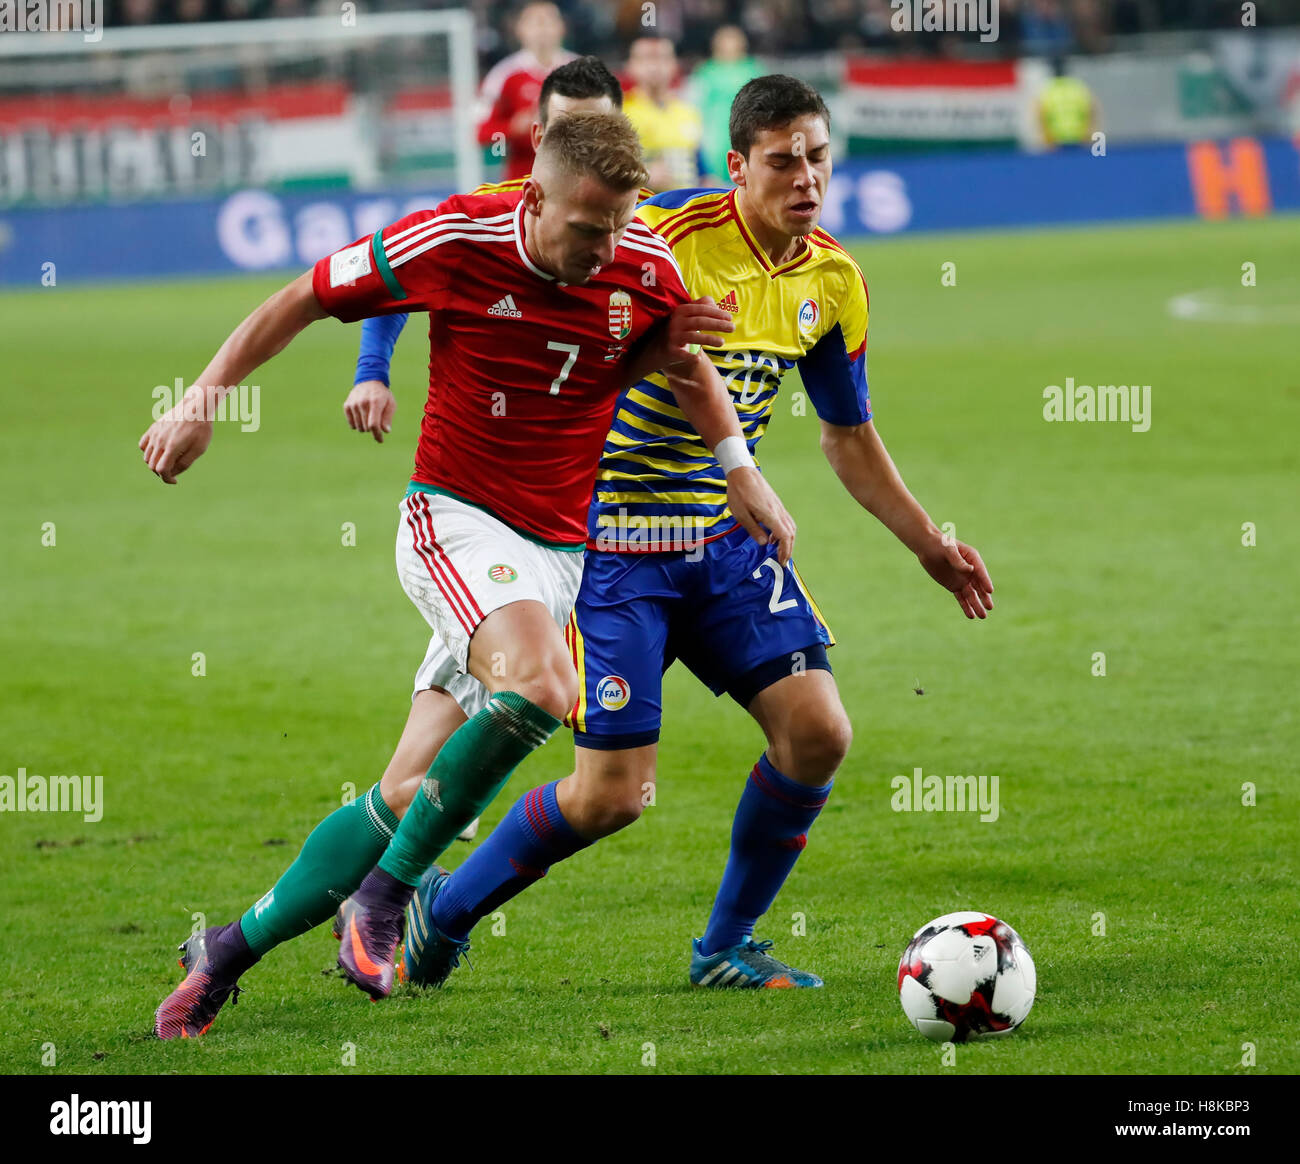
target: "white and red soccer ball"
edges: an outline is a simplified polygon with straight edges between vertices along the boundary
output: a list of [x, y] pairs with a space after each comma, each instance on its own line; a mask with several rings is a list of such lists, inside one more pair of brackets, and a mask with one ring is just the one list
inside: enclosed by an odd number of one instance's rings
[[1007, 1035], [1022, 1023], [1032, 1007], [1036, 991], [1036, 972], [1033, 960], [1019, 935], [1008, 924], [982, 912], [958, 912], [939, 917], [918, 930], [905, 950], [898, 968], [898, 984], [903, 1011], [920, 1033], [937, 1042], [963, 1042], [977, 1038]]

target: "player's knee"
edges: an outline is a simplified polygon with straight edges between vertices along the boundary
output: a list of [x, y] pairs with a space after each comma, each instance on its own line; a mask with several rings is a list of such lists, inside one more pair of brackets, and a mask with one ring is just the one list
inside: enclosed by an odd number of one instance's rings
[[[654, 785], [652, 771], [647, 775], [616, 764], [612, 770], [607, 765], [600, 765], [598, 771], [583, 771], [585, 759], [591, 759], [586, 749], [579, 748], [579, 770], [561, 785], [560, 806], [567, 820], [584, 837], [594, 840], [625, 828], [639, 818], [644, 807], [652, 798]], [[607, 760], [616, 753], [597, 752], [593, 754]]]
[[565, 659], [554, 665], [540, 666], [521, 678], [514, 686], [514, 690], [536, 706], [557, 719], [563, 719], [571, 710], [577, 701], [579, 688], [576, 674], [569, 660]]
[[401, 764], [395, 759], [384, 773], [380, 783], [380, 794], [386, 805], [400, 819], [412, 803], [428, 769], [413, 770], [407, 765]]
[[497, 689], [514, 691], [556, 719], [563, 719], [572, 709], [577, 701], [579, 689], [577, 676], [572, 661], [562, 647], [559, 651], [541, 651], [532, 657], [521, 660], [513, 672], [505, 678]]
[[841, 707], [834, 705], [800, 717], [790, 726], [789, 751], [794, 761], [795, 775], [804, 779], [829, 780], [846, 757], [852, 742], [852, 729], [849, 719]]
[[598, 793], [578, 798], [576, 806], [579, 820], [571, 823], [585, 836], [590, 838], [603, 837], [620, 830], [635, 822], [641, 815], [643, 804], [640, 794], [633, 789], [607, 788]]

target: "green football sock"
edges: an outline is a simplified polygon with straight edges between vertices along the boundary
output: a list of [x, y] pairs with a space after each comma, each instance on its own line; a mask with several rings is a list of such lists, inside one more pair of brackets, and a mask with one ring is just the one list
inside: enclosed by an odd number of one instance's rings
[[424, 872], [468, 824], [491, 803], [518, 764], [552, 735], [561, 722], [516, 692], [500, 692], [492, 696], [486, 707], [454, 732], [439, 751], [412, 804], [377, 867], [404, 884], [415, 887]]
[[270, 890], [240, 918], [240, 928], [251, 951], [260, 957], [277, 945], [312, 928], [332, 917], [341, 902], [356, 889], [390, 842], [399, 822], [380, 794], [379, 784], [375, 784], [364, 796], [336, 810], [317, 825], [305, 842], [298, 856]]

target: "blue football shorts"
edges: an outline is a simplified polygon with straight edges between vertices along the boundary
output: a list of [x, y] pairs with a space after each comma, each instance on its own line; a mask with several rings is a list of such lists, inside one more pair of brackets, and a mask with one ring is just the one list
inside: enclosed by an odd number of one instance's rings
[[793, 563], [781, 568], [773, 546], [759, 546], [739, 527], [693, 552], [620, 553], [588, 550], [575, 606], [565, 634], [580, 680], [579, 698], [566, 723], [573, 728], [578, 746], [611, 750], [641, 746], [658, 741], [662, 715], [662, 675], [678, 658], [716, 695], [728, 693], [745, 708], [760, 691], [788, 675], [814, 669], [831, 670], [825, 651], [835, 640]]

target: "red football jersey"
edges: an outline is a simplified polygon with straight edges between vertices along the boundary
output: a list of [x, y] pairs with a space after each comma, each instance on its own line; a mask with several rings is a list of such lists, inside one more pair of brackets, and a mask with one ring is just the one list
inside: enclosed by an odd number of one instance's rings
[[431, 312], [429, 390], [412, 479], [476, 504], [534, 539], [569, 546], [585, 544], [587, 511], [600, 456], [618, 397], [628, 377], [631, 351], [644, 334], [689, 298], [668, 244], [635, 219], [616, 248], [613, 260], [585, 285], [563, 284], [531, 262], [524, 245], [522, 191], [453, 196], [433, 210], [421, 210], [317, 262], [312, 285], [321, 307], [347, 323], [371, 316], [424, 310]]

